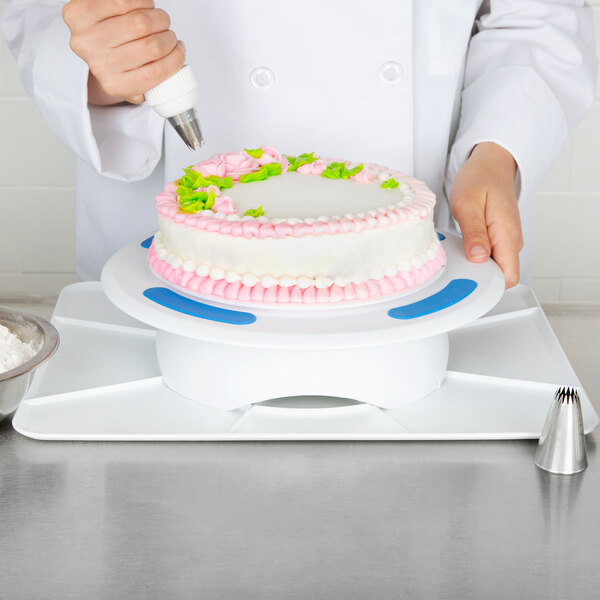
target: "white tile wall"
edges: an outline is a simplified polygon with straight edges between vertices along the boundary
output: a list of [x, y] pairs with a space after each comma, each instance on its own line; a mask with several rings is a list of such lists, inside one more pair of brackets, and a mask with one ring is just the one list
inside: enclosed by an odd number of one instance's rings
[[[563, 302], [600, 303], [600, 262], [597, 257], [600, 246], [596, 229], [600, 216], [600, 72], [596, 89], [596, 100], [590, 111], [576, 130], [564, 154], [554, 166], [539, 188], [536, 198], [536, 227], [532, 286], [542, 302], [553, 303]], [[597, 52], [600, 57], [600, 0], [587, 0], [593, 11]]]
[[20, 272], [22, 268], [22, 264], [20, 248], [21, 246], [20, 231], [21, 227], [19, 206], [16, 201], [16, 192], [14, 187], [2, 186], [0, 189], [0, 225], [1, 229], [0, 238], [0, 273], [7, 272]]
[[[0, 149], [0, 294], [23, 293], [45, 294], [54, 293], [75, 280], [75, 161], [71, 152], [53, 137], [34, 103], [29, 99], [19, 80], [14, 61], [2, 40], [0, 40]], [[0, 0], [0, 11], [4, 3]]]
[[73, 186], [75, 178], [75, 162], [72, 152], [61, 143], [57, 141], [49, 130], [33, 101], [26, 97], [0, 97], [0, 129], [3, 143], [0, 144], [0, 186], [39, 185], [50, 189], [57, 186]]
[[[600, 194], [586, 194], [566, 193], [561, 194], [539, 193], [536, 198], [537, 229], [543, 228], [543, 232], [536, 233], [536, 243], [534, 251], [534, 269], [536, 276], [549, 278], [553, 277], [564, 278], [589, 278], [600, 279], [600, 261], [595, 260], [598, 249], [597, 227], [600, 222]], [[573, 260], [574, 254], [573, 247], [578, 254], [578, 260]]]
[[[74, 159], [70, 152], [55, 140], [44, 123], [36, 107], [27, 96], [19, 81], [14, 63], [2, 40], [0, 40], [0, 186], [0, 293], [54, 293], [75, 279], [74, 270]], [[595, 232], [600, 220], [600, 76], [595, 105], [575, 133], [564, 154], [554, 166], [540, 187], [536, 200], [536, 239], [533, 270], [533, 287], [542, 302], [600, 302], [600, 263], [597, 259], [599, 246]], [[588, 3], [593, 6], [598, 49], [600, 55], [600, 0], [592, 0]], [[33, 176], [29, 167], [32, 163], [37, 166]], [[0, 12], [5, 3], [0, 0]]]
[[[594, 22], [594, 28], [596, 36], [596, 46], [597, 54], [600, 55], [600, 0], [592, 0], [587, 3], [592, 6]], [[597, 81], [596, 90], [596, 99], [600, 99], [600, 76]]]
[[[35, 240], [35, 244], [26, 244], [21, 247], [22, 272], [27, 273], [41, 272], [46, 273], [72, 273], [75, 269], [73, 242], [73, 235], [56, 235], [56, 231], [75, 231], [75, 193], [74, 188], [53, 188], [19, 187], [16, 190], [16, 200], [19, 207], [21, 223], [26, 224], [27, 238]], [[39, 248], [46, 248], [50, 251], [41, 253]], [[23, 229], [20, 234], [25, 235]]]

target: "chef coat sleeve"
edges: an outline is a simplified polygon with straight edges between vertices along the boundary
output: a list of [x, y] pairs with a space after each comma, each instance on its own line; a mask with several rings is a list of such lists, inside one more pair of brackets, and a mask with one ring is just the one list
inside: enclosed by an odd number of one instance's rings
[[568, 136], [593, 102], [597, 63], [595, 52], [591, 9], [585, 7], [582, 0], [489, 0], [482, 4], [466, 59], [464, 83], [461, 99], [461, 112], [455, 140], [451, 147], [445, 184], [447, 197], [454, 178], [476, 144], [485, 141], [495, 142], [510, 152], [516, 160], [519, 170], [517, 192], [520, 198], [532, 195], [545, 174], [564, 149]]
[[69, 45], [70, 33], [62, 17], [62, 8], [65, 3], [58, 0], [41, 2], [34, 0], [6, 0], [1, 22], [3, 34], [9, 48], [15, 57], [23, 85], [38, 105], [48, 125], [57, 138], [70, 148], [97, 172], [120, 181], [133, 181], [145, 178], [152, 172], [160, 159], [164, 121], [154, 110], [144, 104], [137, 106], [127, 104], [104, 107], [87, 105], [87, 92], [88, 68], [85, 62], [72, 52]]

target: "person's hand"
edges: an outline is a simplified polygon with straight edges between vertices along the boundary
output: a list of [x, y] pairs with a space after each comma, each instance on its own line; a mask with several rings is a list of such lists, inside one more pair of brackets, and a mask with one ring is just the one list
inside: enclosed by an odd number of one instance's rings
[[143, 102], [145, 93], [178, 71], [183, 65], [185, 57], [184, 46], [170, 29], [170, 18], [166, 12], [154, 7], [154, 0], [71, 0], [63, 7], [62, 16], [71, 33], [70, 48], [89, 65], [90, 74], [88, 81], [88, 100], [89, 104], [108, 105], [125, 101], [136, 104]]
[[519, 211], [514, 186], [517, 166], [513, 156], [499, 145], [489, 142], [477, 144], [468, 160], [458, 172], [451, 189], [449, 199], [451, 211], [461, 230], [466, 257], [473, 262], [483, 262], [491, 256], [498, 264], [503, 271], [507, 289], [515, 285], [519, 282], [519, 252], [523, 246], [523, 241]]

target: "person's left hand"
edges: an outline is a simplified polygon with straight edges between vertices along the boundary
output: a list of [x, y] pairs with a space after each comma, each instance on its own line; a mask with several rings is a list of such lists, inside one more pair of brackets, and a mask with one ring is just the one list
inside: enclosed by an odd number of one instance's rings
[[514, 187], [517, 165], [512, 155], [502, 147], [492, 142], [484, 142], [475, 146], [468, 160], [458, 172], [450, 192], [449, 202], [452, 213], [461, 230], [466, 257], [473, 262], [483, 262], [491, 256], [498, 264], [503, 272], [507, 289], [515, 285], [519, 282], [519, 252], [523, 246], [523, 241], [519, 211]]

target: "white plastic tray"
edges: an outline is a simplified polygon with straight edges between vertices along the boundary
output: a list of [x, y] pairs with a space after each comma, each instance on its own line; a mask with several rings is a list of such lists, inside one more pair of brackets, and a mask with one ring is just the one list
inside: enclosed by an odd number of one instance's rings
[[564, 385], [579, 387], [586, 433], [594, 429], [600, 421], [531, 290], [521, 285], [507, 292], [489, 314], [450, 333], [449, 371], [441, 388], [417, 402], [391, 410], [334, 398], [299, 397], [255, 405], [229, 412], [209, 408], [172, 392], [162, 382], [154, 348], [154, 330], [122, 313], [105, 296], [99, 282], [73, 284], [62, 291], [52, 319], [60, 334], [62, 343], [55, 357], [39, 369], [29, 392], [13, 419], [13, 427], [25, 436], [48, 440], [356, 440], [511, 439], [538, 438], [556, 388]]

